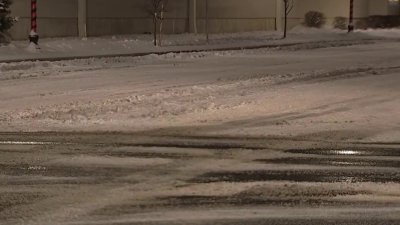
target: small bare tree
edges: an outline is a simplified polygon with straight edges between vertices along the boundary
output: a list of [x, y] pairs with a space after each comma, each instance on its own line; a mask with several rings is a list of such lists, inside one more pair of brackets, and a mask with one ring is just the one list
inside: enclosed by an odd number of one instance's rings
[[283, 0], [284, 6], [284, 33], [283, 38], [286, 38], [287, 36], [287, 31], [288, 17], [292, 10], [293, 10], [294, 6], [294, 0]]
[[161, 46], [162, 42], [163, 22], [165, 18], [166, 9], [168, 2], [168, 0], [151, 0], [150, 2], [150, 6], [149, 13], [152, 17], [153, 21], [153, 27], [154, 29], [153, 33], [154, 37], [154, 46], [158, 46], [157, 45]]

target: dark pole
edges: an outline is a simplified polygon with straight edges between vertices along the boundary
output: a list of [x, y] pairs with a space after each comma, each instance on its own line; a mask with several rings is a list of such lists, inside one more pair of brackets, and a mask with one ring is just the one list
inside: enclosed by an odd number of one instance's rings
[[287, 36], [287, 25], [288, 9], [288, 4], [289, 4], [288, 0], [284, 0], [284, 38], [288, 37]]
[[209, 15], [208, 11], [209, 9], [208, 4], [208, 0], [206, 0], [206, 39], [208, 44], [209, 42]]
[[37, 32], [37, 0], [31, 0], [31, 30], [29, 35], [29, 39], [30, 43], [33, 43], [38, 46], [39, 36]]
[[154, 46], [157, 46], [157, 27], [158, 23], [157, 18], [157, 14], [156, 12], [153, 16], [153, 20], [154, 28], [153, 26], [154, 31], [153, 36], [154, 40], [153, 42]]
[[353, 19], [355, 18], [353, 18], [354, 14], [354, 0], [350, 0], [350, 10], [349, 19], [348, 32], [352, 32], [354, 29]]

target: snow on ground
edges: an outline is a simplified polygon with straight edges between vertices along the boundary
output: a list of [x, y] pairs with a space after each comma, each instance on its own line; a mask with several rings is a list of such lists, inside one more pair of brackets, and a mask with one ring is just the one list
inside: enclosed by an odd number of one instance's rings
[[0, 46], [0, 61], [15, 61], [27, 59], [31, 60], [40, 59], [46, 59], [80, 57], [85, 57], [97, 55], [119, 55], [141, 53], [147, 53], [177, 51], [204, 50], [218, 48], [250, 47], [264, 45], [277, 45], [297, 43], [322, 42], [333, 41], [347, 41], [389, 38], [399, 38], [398, 30], [375, 31], [377, 30], [359, 31], [349, 34], [344, 31], [328, 29], [315, 29], [300, 27], [296, 27], [289, 33], [289, 37], [283, 41], [281, 38], [282, 34], [279, 32], [257, 32], [230, 34], [217, 34], [211, 35], [210, 43], [206, 45], [205, 36], [200, 34], [191, 34], [165, 35], [163, 47], [153, 47], [152, 35], [137, 35], [113, 36], [83, 39], [75, 38], [66, 38], [44, 39], [40, 41], [40, 50], [38, 51], [29, 47], [27, 41], [17, 41], [8, 46]]
[[[187, 53], [174, 53], [136, 57], [119, 57], [46, 62], [0, 63], [0, 125], [3, 131], [70, 130], [94, 130], [143, 131], [151, 129], [178, 127], [169, 131], [184, 135], [189, 127], [196, 127], [196, 135], [305, 135], [320, 132], [349, 131], [332, 138], [383, 140], [394, 140], [398, 131], [399, 82], [400, 54], [398, 40], [392, 36], [398, 30], [386, 31], [362, 31], [349, 35], [336, 31], [316, 30], [306, 31], [300, 29], [293, 31], [291, 42], [303, 38], [303, 42], [290, 46], [245, 50]], [[213, 36], [216, 43], [252, 43], [249, 38], [257, 42], [265, 42], [266, 33]], [[110, 48], [119, 51], [116, 47], [123, 42], [131, 43], [132, 49], [137, 43], [146, 42], [150, 46], [150, 40], [140, 40], [143, 36], [136, 41], [126, 41], [128, 37], [117, 37], [109, 39], [96, 38], [85, 42], [88, 49], [94, 49], [97, 42], [107, 40], [104, 51], [110, 53]], [[70, 46], [60, 45], [60, 40], [45, 40], [42, 45], [49, 49], [58, 48], [55, 52], [60, 53], [62, 47], [69, 55], [82, 40], [66, 39]], [[183, 36], [172, 44], [172, 36], [167, 37], [166, 43], [173, 45], [187, 41], [191, 35]], [[353, 135], [351, 130], [361, 128], [362, 132]], [[371, 40], [372, 35], [381, 37]], [[328, 38], [336, 42], [327, 42]], [[278, 34], [271, 34], [275, 39]]]
[[[174, 53], [136, 57], [115, 57], [54, 61], [0, 63], [0, 131], [56, 131], [53, 133], [0, 133], [0, 197], [0, 220], [7, 224], [241, 224], [399, 224], [399, 204], [400, 200], [398, 147], [400, 130], [400, 47], [398, 38], [379, 38], [375, 39], [355, 38], [351, 40], [314, 41], [287, 46], [245, 50], [185, 53]], [[95, 131], [95, 133], [65, 133], [57, 131]], [[125, 131], [115, 133], [98, 131]]]

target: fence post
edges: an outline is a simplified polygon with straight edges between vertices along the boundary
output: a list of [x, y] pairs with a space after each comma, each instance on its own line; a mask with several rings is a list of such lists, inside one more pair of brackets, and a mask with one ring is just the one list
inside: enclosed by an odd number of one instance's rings
[[35, 44], [38, 48], [39, 36], [37, 32], [37, 0], [31, 0], [31, 30], [29, 36], [29, 42]]
[[206, 39], [207, 43], [209, 43], [209, 6], [208, 2], [209, 4], [208, 0], [206, 0], [205, 5], [205, 12], [206, 16], [204, 17], [206, 17], [205, 21], [205, 25]]
[[79, 37], [84, 38], [88, 37], [87, 36], [87, 0], [79, 0], [78, 3], [78, 31]]
[[348, 32], [352, 32], [354, 29], [354, 20], [353, 22], [354, 18], [353, 19], [354, 15], [354, 0], [350, 0], [350, 8], [349, 19]]

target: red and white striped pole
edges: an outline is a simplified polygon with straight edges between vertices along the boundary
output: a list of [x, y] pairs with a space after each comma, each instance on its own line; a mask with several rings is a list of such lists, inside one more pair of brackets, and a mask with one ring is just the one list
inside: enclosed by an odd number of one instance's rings
[[37, 0], [31, 0], [31, 30], [29, 35], [29, 39], [30, 43], [32, 43], [38, 46], [39, 36], [37, 32]]
[[354, 18], [354, 0], [350, 0], [350, 8], [349, 19], [348, 32], [352, 32], [354, 29], [354, 20], [353, 22]]

